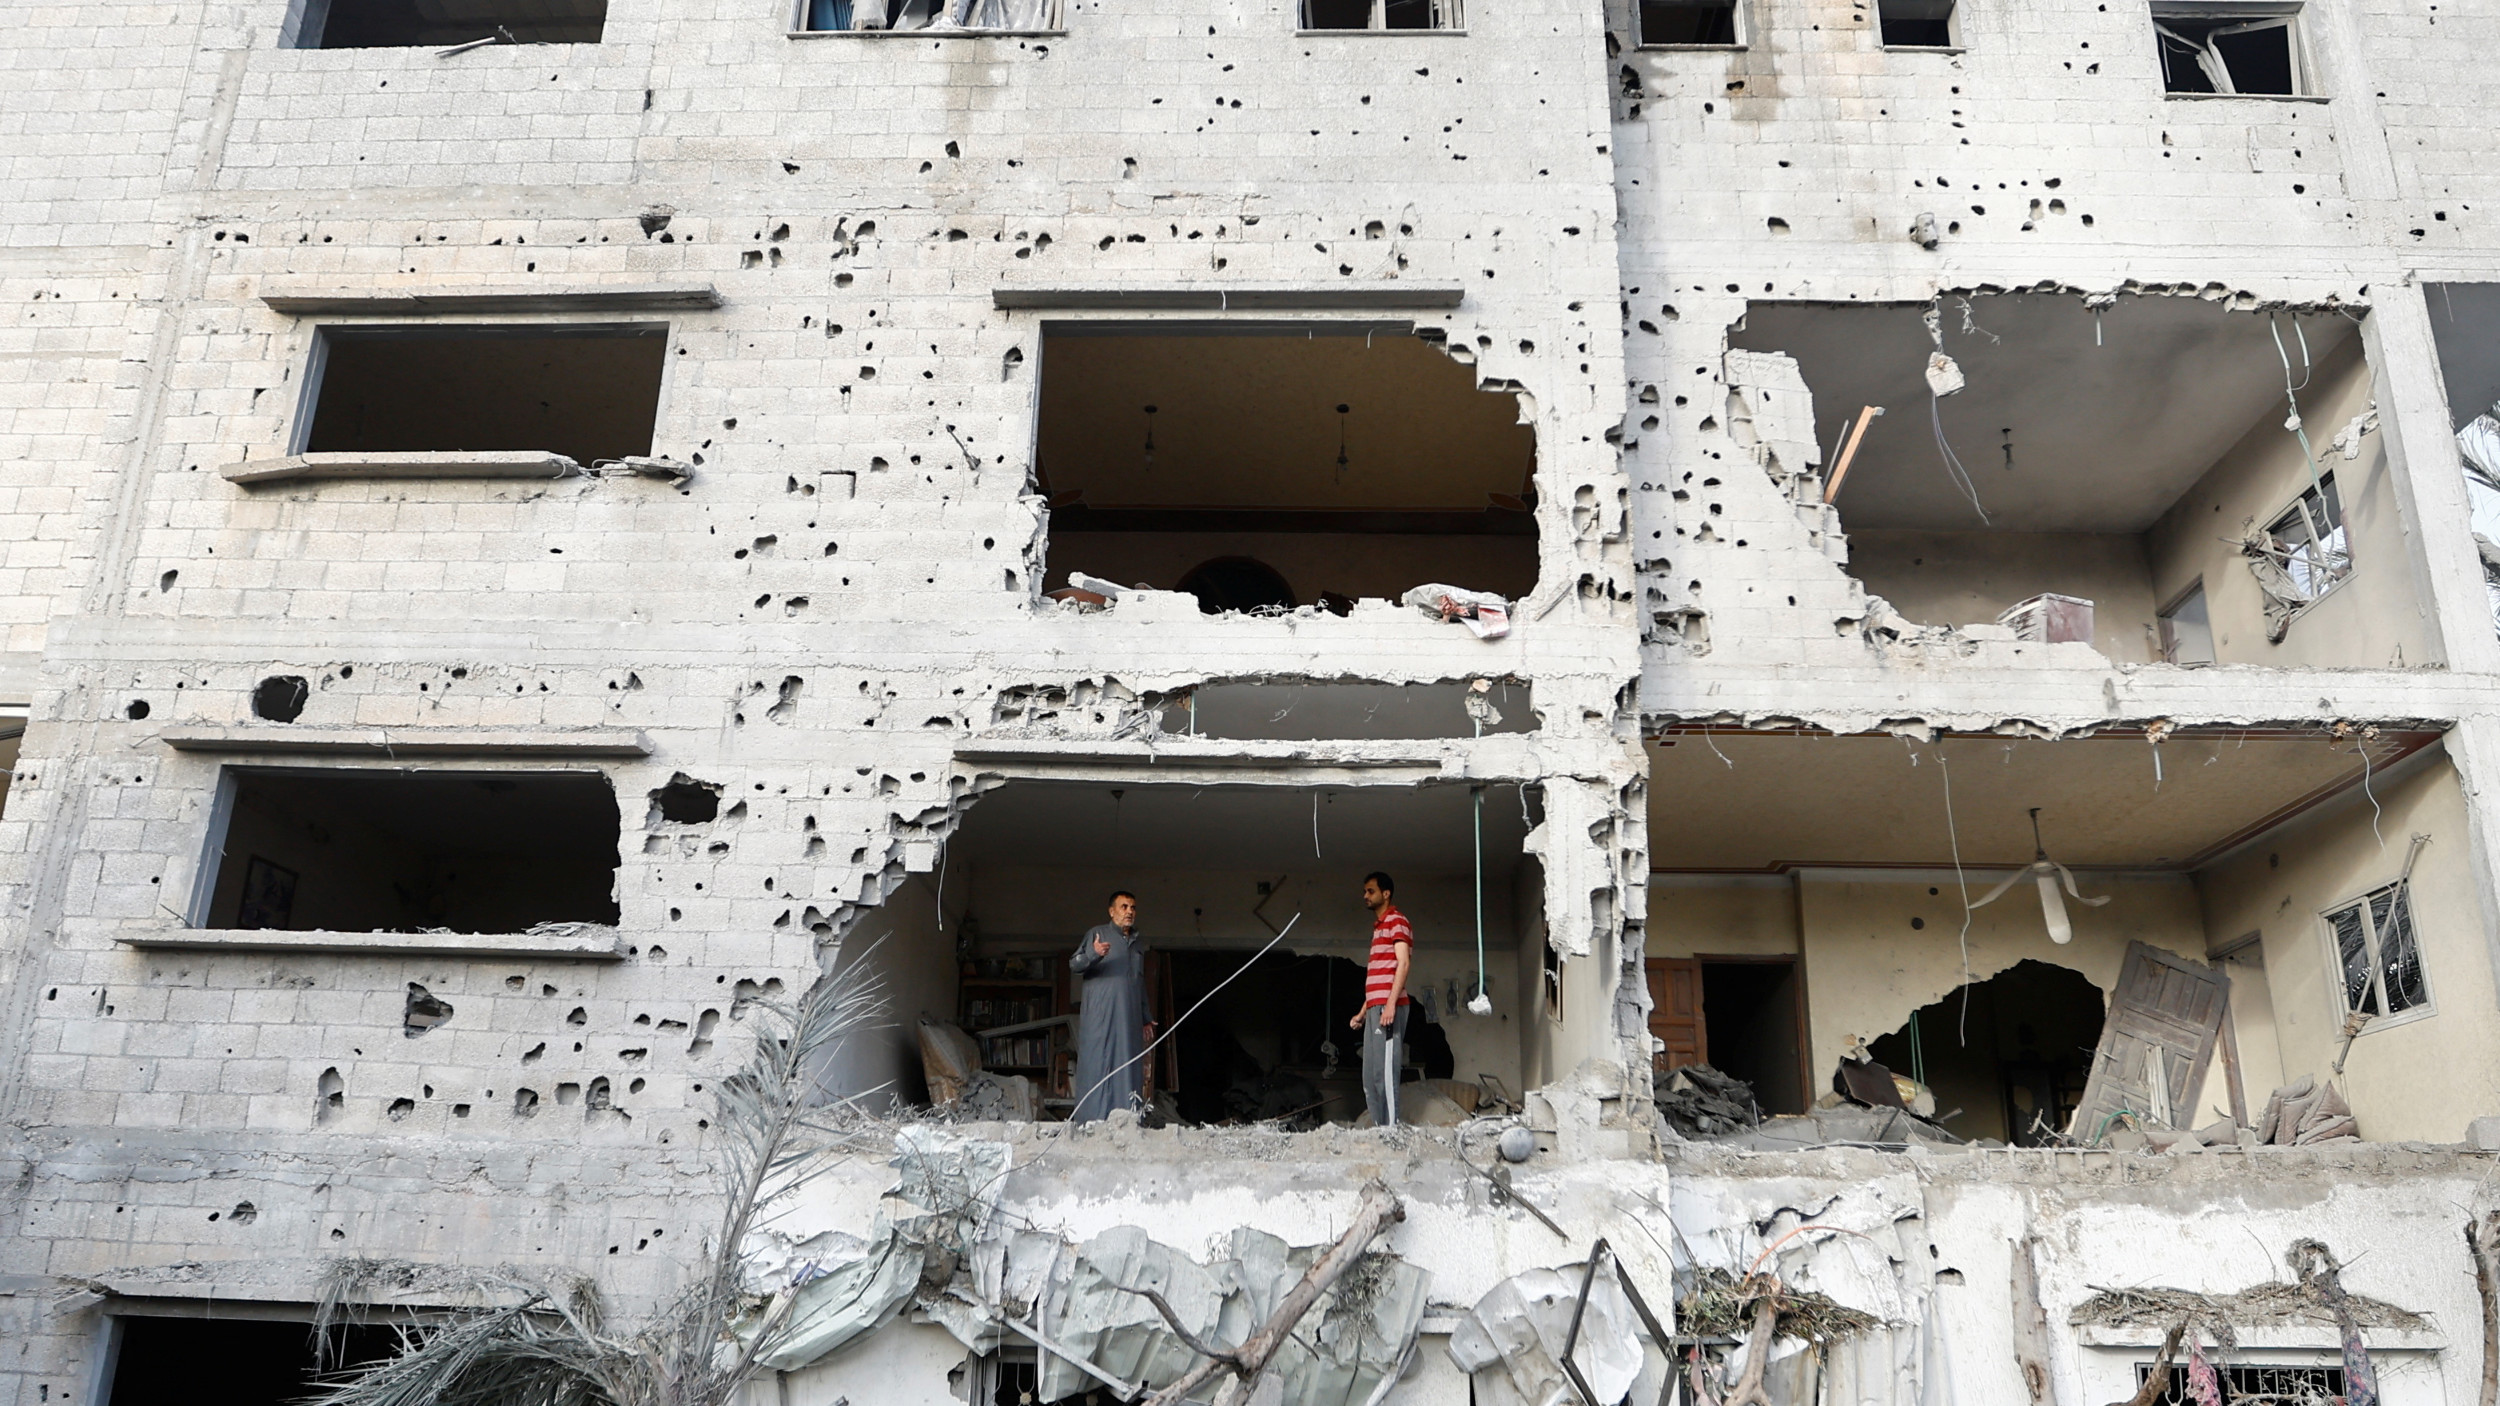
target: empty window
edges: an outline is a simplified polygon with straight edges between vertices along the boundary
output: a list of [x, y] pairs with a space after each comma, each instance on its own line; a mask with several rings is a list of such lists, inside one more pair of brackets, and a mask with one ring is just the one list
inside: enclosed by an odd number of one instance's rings
[[2215, 663], [2216, 657], [2204, 589], [2200, 581], [2158, 615], [2158, 647], [2162, 662], [2185, 665]]
[[2401, 880], [2325, 914], [2341, 977], [2340, 991], [2345, 1012], [2389, 1017], [2428, 1004], [2428, 995], [2409, 904], [2409, 882]]
[[1302, 26], [1309, 30], [1446, 30], [1460, 28], [1463, 23], [1458, 0], [1301, 0]]
[[595, 43], [602, 38], [607, 0], [310, 0], [301, 7], [289, 47], [327, 49], [454, 46], [482, 40], [522, 44]]
[[1946, 48], [1956, 46], [1953, 0], [1878, 0], [1879, 41], [1887, 48]]
[[1740, 43], [1737, 31], [1737, 8], [1735, 0], [1642, 0], [1639, 10], [1641, 44], [1648, 46], [1734, 46]]
[[662, 325], [507, 327], [324, 326], [318, 335], [308, 421], [298, 452], [367, 452], [542, 451], [565, 455], [582, 464], [650, 453], [667, 341]]
[[178, 1401], [190, 1406], [283, 1406], [317, 1393], [325, 1373], [374, 1362], [394, 1353], [401, 1337], [398, 1327], [377, 1323], [333, 1326], [324, 1352], [308, 1321], [257, 1319], [221, 1300], [217, 1316], [118, 1315], [108, 1320], [108, 1348], [104, 1361], [106, 1388], [94, 1399], [104, 1406], [155, 1406]]
[[2207, 4], [2192, 6], [2155, 6], [2152, 13], [2165, 90], [2174, 94], [2294, 96], [2308, 93], [2294, 10], [2268, 10]]
[[585, 773], [482, 773], [236, 768], [227, 773], [211, 855], [203, 927], [308, 931], [389, 931], [520, 932], [542, 923], [614, 924], [619, 912], [613, 893], [619, 826], [618, 806], [606, 777]]

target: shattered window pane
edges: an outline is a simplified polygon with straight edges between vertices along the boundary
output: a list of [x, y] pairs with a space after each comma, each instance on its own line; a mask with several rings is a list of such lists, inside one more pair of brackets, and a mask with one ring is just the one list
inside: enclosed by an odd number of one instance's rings
[[2336, 484], [2331, 472], [2321, 475], [2316, 485], [2303, 491], [2298, 500], [2266, 529], [2275, 556], [2303, 601], [2313, 601], [2350, 572], [2351, 564]]
[[1441, 30], [1461, 28], [1462, 22], [1456, 0], [1301, 0], [1301, 27], [1310, 30]]
[[2328, 915], [2343, 977], [2344, 1008], [2349, 1012], [2382, 1013], [2373, 977], [2368, 940], [2363, 914], [2363, 905], [2357, 903]]
[[2410, 913], [2408, 886], [2401, 882], [2370, 897], [2370, 915], [2385, 996], [2386, 1013], [2393, 1014], [2427, 1004], [2428, 997]]

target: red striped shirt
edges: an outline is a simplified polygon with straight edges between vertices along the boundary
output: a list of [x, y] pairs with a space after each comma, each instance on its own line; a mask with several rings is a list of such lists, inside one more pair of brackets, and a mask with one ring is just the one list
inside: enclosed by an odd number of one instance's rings
[[[1370, 947], [1365, 987], [1365, 1008], [1386, 1004], [1395, 981], [1399, 946], [1411, 946], [1413, 938], [1410, 922], [1394, 905], [1384, 905], [1376, 919]], [[1412, 997], [1400, 992], [1400, 1004], [1412, 1004]]]

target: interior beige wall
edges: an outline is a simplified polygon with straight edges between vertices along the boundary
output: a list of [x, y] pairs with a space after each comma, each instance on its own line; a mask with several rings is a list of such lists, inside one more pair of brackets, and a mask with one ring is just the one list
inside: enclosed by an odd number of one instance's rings
[[2304, 423], [2321, 471], [2333, 470], [2344, 511], [2354, 566], [2352, 576], [2294, 621], [2281, 645], [2268, 644], [2257, 582], [2233, 544], [2250, 521], [2265, 522], [2285, 510], [2311, 481], [2298, 439], [2284, 429], [2281, 410], [2271, 410], [2153, 526], [2146, 539], [2155, 599], [2167, 602], [2203, 578], [2219, 662], [2279, 666], [2374, 667], [2432, 662], [2380, 434], [2367, 435], [2357, 458], [2347, 461], [2329, 447], [2338, 430], [2372, 404], [2373, 386], [2361, 339], [2355, 336], [2320, 363], [2300, 397]]
[[[1868, 1042], [1901, 1028], [1911, 1013], [1957, 989], [1964, 980], [1959, 940], [1961, 903], [1951, 875], [1906, 878], [1870, 877], [1871, 871], [1801, 871], [1799, 893], [1813, 1079], [1819, 1088], [1853, 1040]], [[2137, 940], [2203, 960], [2205, 928], [2194, 885], [2186, 876], [2077, 874], [2084, 895], [2112, 897], [2105, 907], [2068, 906], [2076, 936], [2063, 947], [2047, 938], [2037, 893], [2026, 883], [1969, 915], [1969, 980], [1984, 980], [2027, 958], [2075, 969], [2106, 994], [2114, 987], [2128, 942]], [[2003, 870], [1969, 875], [1974, 898], [2002, 880]]]
[[1678, 958], [1702, 955], [1784, 955], [1799, 952], [1797, 900], [1794, 881], [1788, 877], [1653, 875], [1650, 882], [1646, 955], [1655, 958]]
[[1176, 589], [1182, 576], [1206, 561], [1225, 556], [1252, 556], [1284, 577], [1301, 605], [1315, 604], [1321, 591], [1393, 600], [1415, 585], [1434, 583], [1494, 592], [1516, 600], [1533, 590], [1536, 574], [1536, 539], [1532, 536], [1328, 533], [1176, 533], [1124, 532], [1052, 533], [1046, 560], [1046, 587], [1053, 590], [1067, 584], [1069, 571], [1083, 571], [1128, 587], [1141, 583], [1156, 589]]
[[[980, 921], [983, 951], [1073, 951], [1079, 934], [1106, 919], [1105, 899], [1114, 888], [1134, 891], [1140, 905], [1140, 933], [1150, 946], [1168, 949], [1239, 950], [1245, 959], [1274, 936], [1251, 910], [1259, 901], [1256, 884], [1279, 876], [1245, 871], [1092, 870], [985, 863], [967, 877], [959, 871], [950, 882], [950, 904], [961, 890]], [[1439, 1012], [1461, 1079], [1491, 1072], [1517, 1092], [1522, 1060], [1522, 1023], [1535, 1024], [1536, 1011], [1513, 974], [1522, 943], [1513, 919], [1514, 884], [1496, 879], [1485, 886], [1487, 961], [1493, 980], [1494, 1015]], [[1457, 979], [1462, 995], [1476, 974], [1475, 893], [1472, 874], [1407, 871], [1397, 873], [1397, 904], [1408, 916], [1417, 936], [1410, 969], [1410, 989], [1432, 985], [1438, 1007], [1446, 1007], [1450, 980]], [[1290, 876], [1263, 911], [1276, 926], [1302, 915], [1278, 950], [1343, 957], [1358, 964], [1367, 960], [1372, 919], [1359, 897], [1366, 866], [1346, 863]], [[1525, 992], [1534, 993], [1534, 947], [1530, 945]]]
[[2137, 535], [1874, 529], [1849, 532], [1849, 572], [1872, 593], [1884, 597], [1904, 618], [1926, 625], [1992, 624], [2005, 609], [2049, 591], [2095, 602], [2094, 646], [2115, 661], [2147, 662], [2154, 656], [2145, 634], [2156, 610], [2143, 540]]
[[[2342, 1085], [2367, 1139], [2457, 1141], [2470, 1117], [2500, 1109], [2500, 1024], [2493, 1021], [2494, 992], [2484, 913], [2473, 888], [2465, 802], [2454, 771], [2437, 753], [2376, 782], [2376, 831], [2369, 797], [2356, 791], [2272, 834], [2200, 874], [2199, 887], [2208, 927], [2219, 939], [2260, 932], [2283, 1074], [2327, 1076], [2340, 1038], [2341, 1012], [2320, 911], [2393, 880], [2401, 873], [2410, 834], [2431, 835], [2413, 870], [2412, 905], [2433, 1013], [2363, 1031], [2352, 1047]], [[2260, 1103], [2268, 1090], [2251, 1084], [2250, 1098]]]
[[945, 895], [946, 925], [941, 929], [935, 875], [911, 875], [875, 912], [860, 920], [833, 958], [845, 966], [858, 962], [882, 984], [884, 1015], [880, 1028], [847, 1042], [819, 1076], [838, 1095], [863, 1097], [876, 1106], [885, 1090], [913, 1103], [926, 1100], [918, 1042], [918, 1020], [924, 1015], [952, 1021], [957, 1011], [956, 931], [965, 905], [961, 887], [952, 887]]

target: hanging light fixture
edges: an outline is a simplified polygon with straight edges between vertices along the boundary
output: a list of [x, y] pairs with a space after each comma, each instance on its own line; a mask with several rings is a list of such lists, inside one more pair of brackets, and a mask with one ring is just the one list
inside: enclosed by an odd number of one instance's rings
[[2081, 895], [2070, 871], [2048, 858], [2040, 841], [2039, 822], [2040, 807], [2029, 810], [2035, 837], [2035, 860], [1968, 906], [1972, 909], [1992, 903], [2025, 877], [2034, 879], [2038, 889], [2048, 935], [2054, 943], [2062, 945], [2071, 943], [2073, 932], [2059, 889], [2061, 879], [2066, 894], [2089, 906], [2097, 907], [2109, 903], [2110, 895], [2088, 898]]

